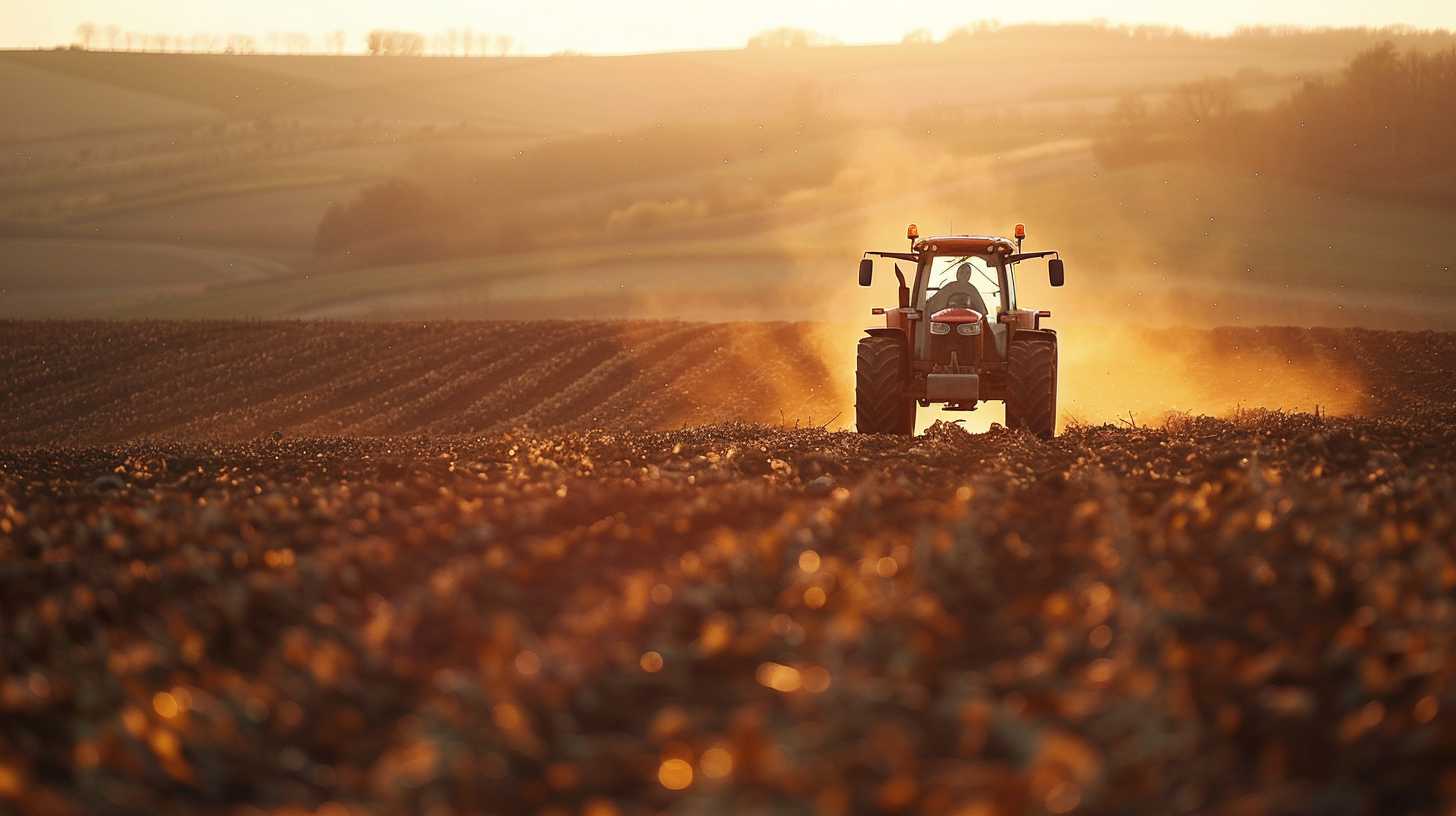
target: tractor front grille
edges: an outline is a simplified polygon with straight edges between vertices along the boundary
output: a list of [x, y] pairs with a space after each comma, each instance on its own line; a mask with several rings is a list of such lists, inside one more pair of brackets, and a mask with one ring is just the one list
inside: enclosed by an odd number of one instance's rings
[[944, 335], [930, 334], [928, 348], [930, 361], [937, 367], [945, 368], [951, 366], [953, 357], [959, 367], [976, 367], [980, 362], [981, 335], [966, 336], [953, 331]]

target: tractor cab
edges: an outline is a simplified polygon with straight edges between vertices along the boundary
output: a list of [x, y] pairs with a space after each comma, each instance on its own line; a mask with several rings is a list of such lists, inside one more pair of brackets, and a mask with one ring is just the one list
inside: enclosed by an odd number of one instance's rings
[[[913, 302], [920, 303], [920, 311], [924, 319], [916, 321], [915, 348], [918, 357], [935, 357], [936, 348], [947, 344], [932, 342], [938, 338], [973, 337], [984, 330], [986, 334], [984, 349], [976, 353], [1004, 360], [1007, 350], [1008, 326], [1000, 321], [1002, 315], [1012, 314], [1016, 308], [1013, 271], [996, 248], [995, 238], [986, 240], [941, 238], [925, 247], [924, 275], [917, 275], [917, 284], [923, 283], [923, 292], [918, 285]], [[985, 319], [973, 324], [962, 322], [951, 332], [947, 309], [970, 310]], [[965, 341], [956, 341], [964, 353]], [[963, 352], [958, 359], [969, 360]], [[956, 318], [964, 321], [964, 314]]]
[[[974, 410], [981, 400], [1006, 400], [1009, 425], [1050, 437], [1055, 423], [1055, 332], [1040, 325], [1050, 312], [1026, 309], [1018, 302], [1015, 278], [1017, 263], [1051, 256], [1048, 270], [1051, 286], [1063, 285], [1064, 268], [1055, 251], [1021, 252], [1026, 228], [1017, 224], [1014, 240], [996, 236], [960, 235], [921, 238], [914, 224], [907, 230], [910, 252], [868, 252], [860, 264], [860, 285], [872, 285], [874, 257], [913, 264], [913, 278], [908, 279], [899, 262], [893, 266], [899, 285], [898, 306], [873, 310], [884, 317], [886, 325], [869, 329], [859, 345], [857, 385], [857, 415], [861, 432], [913, 433], [915, 406], [941, 402], [950, 410]], [[1026, 365], [1043, 365], [1051, 359], [1050, 394], [1031, 394], [1020, 388]], [[1038, 387], [1045, 391], [1047, 377], [1037, 376]], [[894, 381], [899, 385], [878, 387], [881, 381]]]

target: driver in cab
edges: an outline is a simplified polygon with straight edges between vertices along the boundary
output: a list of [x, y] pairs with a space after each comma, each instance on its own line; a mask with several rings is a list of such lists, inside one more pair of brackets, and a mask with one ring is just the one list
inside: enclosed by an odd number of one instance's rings
[[967, 261], [957, 268], [955, 281], [942, 286], [932, 298], [928, 311], [932, 314], [942, 309], [957, 306], [974, 310], [980, 314], [990, 316], [980, 291], [970, 282], [975, 268]]

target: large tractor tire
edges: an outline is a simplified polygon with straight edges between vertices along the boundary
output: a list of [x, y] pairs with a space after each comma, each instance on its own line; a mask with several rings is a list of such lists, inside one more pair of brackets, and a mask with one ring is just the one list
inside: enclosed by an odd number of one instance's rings
[[1027, 430], [1039, 437], [1049, 439], [1055, 435], [1057, 392], [1057, 345], [1054, 339], [1035, 338], [1013, 342], [1008, 354], [1009, 378], [1006, 406], [1007, 428]]
[[914, 400], [905, 396], [909, 375], [903, 342], [895, 337], [872, 337], [859, 339], [856, 364], [856, 424], [858, 432], [906, 435], [913, 434], [916, 408]]

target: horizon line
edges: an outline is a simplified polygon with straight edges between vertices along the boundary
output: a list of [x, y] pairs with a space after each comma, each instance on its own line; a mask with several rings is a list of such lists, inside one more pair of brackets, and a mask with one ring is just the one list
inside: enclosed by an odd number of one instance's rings
[[[1204, 41], [1231, 40], [1265, 31], [1277, 36], [1358, 33], [1410, 36], [1456, 35], [1456, 27], [1425, 27], [1399, 22], [1376, 25], [1308, 25], [1276, 22], [1240, 23], [1218, 31], [1165, 23], [1117, 21], [1101, 18], [1079, 20], [1002, 22], [994, 19], [972, 20], [949, 30], [943, 37], [909, 43], [909, 38], [926, 29], [911, 29], [896, 40], [843, 40], [825, 36], [810, 28], [785, 26], [763, 29], [752, 37], [783, 31], [800, 31], [814, 38], [804, 44], [791, 46], [753, 46], [750, 39], [742, 44], [641, 50], [601, 50], [559, 49], [554, 51], [512, 50], [497, 54], [426, 51], [403, 56], [431, 59], [472, 59], [574, 57], [614, 57], [721, 53], [759, 50], [771, 53], [846, 48], [929, 47], [948, 45], [957, 37], [979, 37], [1030, 29], [1077, 29], [1133, 34], [1144, 32]], [[126, 34], [180, 41], [178, 47], [123, 48], [95, 45], [87, 47], [74, 40], [45, 44], [0, 44], [0, 53], [69, 52], [239, 56], [372, 56], [365, 46], [333, 50], [321, 44], [333, 35], [344, 34], [348, 42], [360, 41], [376, 30], [420, 35], [427, 42], [470, 28], [453, 28], [430, 33], [399, 28], [379, 27], [314, 33], [276, 30], [260, 35], [237, 32], [222, 34], [150, 34], [118, 28]], [[247, 39], [249, 50], [203, 49], [187, 46], [184, 42], [203, 36]], [[299, 50], [264, 45], [265, 40], [299, 35], [309, 38], [307, 46]], [[509, 37], [509, 49], [520, 43], [513, 35], [492, 35]], [[93, 23], [99, 33], [109, 27], [103, 24]]]

